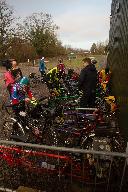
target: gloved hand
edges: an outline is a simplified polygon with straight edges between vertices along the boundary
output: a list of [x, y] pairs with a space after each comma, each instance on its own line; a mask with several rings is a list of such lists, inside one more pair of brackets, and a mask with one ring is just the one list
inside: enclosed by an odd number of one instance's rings
[[31, 101], [31, 105], [32, 104], [36, 106], [37, 104], [37, 102], [35, 98], [33, 97]]
[[27, 103], [31, 101], [30, 100], [29, 98], [25, 98], [25, 102]]

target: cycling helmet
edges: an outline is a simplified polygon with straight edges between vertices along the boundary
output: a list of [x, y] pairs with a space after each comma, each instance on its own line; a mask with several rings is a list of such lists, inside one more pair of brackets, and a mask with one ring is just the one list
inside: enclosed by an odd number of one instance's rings
[[41, 60], [44, 60], [44, 57], [42, 56]]
[[57, 62], [62, 63], [63, 61], [63, 59], [61, 58], [57, 60], [59, 61]]
[[29, 85], [29, 79], [27, 77], [23, 77], [20, 81], [21, 82], [19, 82], [21, 86], [25, 85]]
[[94, 59], [92, 59], [91, 62], [92, 64], [96, 64], [98, 62]]

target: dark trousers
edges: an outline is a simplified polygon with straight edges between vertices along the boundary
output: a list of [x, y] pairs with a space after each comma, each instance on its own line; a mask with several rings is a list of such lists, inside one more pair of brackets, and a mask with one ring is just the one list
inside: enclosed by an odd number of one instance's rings
[[89, 92], [85, 91], [87, 92], [83, 91], [83, 94], [80, 100], [80, 107], [82, 108], [91, 107], [95, 107], [95, 101], [96, 95], [95, 91]]
[[41, 75], [41, 77], [44, 77], [45, 75], [45, 71], [40, 71]]

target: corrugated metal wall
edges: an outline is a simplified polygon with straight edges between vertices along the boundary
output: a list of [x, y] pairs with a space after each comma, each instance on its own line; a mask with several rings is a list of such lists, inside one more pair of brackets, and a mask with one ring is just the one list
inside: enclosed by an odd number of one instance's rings
[[113, 94], [117, 95], [117, 100], [120, 106], [120, 113], [121, 111], [120, 118], [120, 123], [122, 131], [126, 137], [128, 142], [128, 0], [112, 0], [111, 10], [110, 21], [109, 45], [109, 47], [108, 62], [111, 67], [112, 72], [113, 76], [112, 75], [113, 83]]

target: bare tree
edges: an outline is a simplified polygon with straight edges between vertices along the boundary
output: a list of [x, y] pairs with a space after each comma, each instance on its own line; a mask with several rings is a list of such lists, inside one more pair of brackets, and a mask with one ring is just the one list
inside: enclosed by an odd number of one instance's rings
[[94, 42], [91, 47], [90, 51], [92, 54], [96, 54], [97, 50], [97, 46]]
[[103, 42], [102, 41], [96, 42], [98, 43], [93, 43], [90, 50], [92, 54], [102, 54], [100, 55], [105, 54], [106, 54], [106, 50], [108, 45], [108, 40], [107, 40]]
[[[33, 45], [35, 49], [38, 56], [43, 56], [41, 55], [48, 56], [55, 56], [55, 54], [58, 54], [59, 49], [62, 53], [63, 52], [61, 43], [57, 38], [56, 32], [58, 28], [58, 26], [54, 24], [54, 23], [50, 14], [41, 12], [42, 13], [34, 13], [30, 16], [26, 18], [23, 22], [23, 24], [19, 24], [19, 28], [20, 34], [22, 34], [23, 39], [24, 39]], [[58, 52], [57, 50], [58, 47]]]
[[13, 9], [7, 4], [6, 0], [0, 0], [0, 57], [1, 59], [5, 58], [6, 54], [7, 51], [10, 45], [9, 44], [9, 40], [11, 36], [13, 31], [14, 31], [12, 26], [13, 26], [12, 24], [14, 19], [13, 14]]

